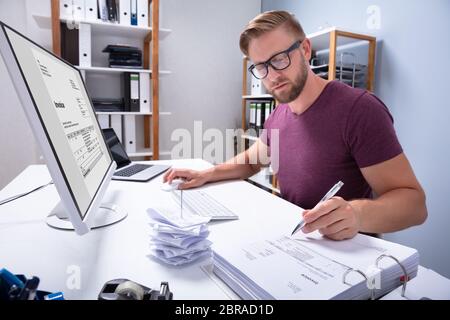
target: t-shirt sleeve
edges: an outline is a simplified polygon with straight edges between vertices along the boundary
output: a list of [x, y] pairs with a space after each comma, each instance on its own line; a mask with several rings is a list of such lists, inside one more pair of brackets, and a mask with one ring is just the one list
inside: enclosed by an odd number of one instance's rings
[[360, 97], [355, 103], [351, 110], [344, 135], [351, 153], [359, 167], [362, 168], [380, 163], [390, 159], [402, 153], [403, 151], [396, 134], [393, 124], [393, 118], [384, 103], [375, 96], [367, 92]]

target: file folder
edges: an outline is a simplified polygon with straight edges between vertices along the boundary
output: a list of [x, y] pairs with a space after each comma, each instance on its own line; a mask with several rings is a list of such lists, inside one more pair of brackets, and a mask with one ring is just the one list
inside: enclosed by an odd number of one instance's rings
[[262, 103], [257, 103], [256, 106], [256, 123], [255, 128], [257, 131], [258, 134], [260, 129], [261, 129], [262, 123]]
[[131, 8], [131, 1], [129, 0], [120, 0], [119, 5], [119, 23], [122, 25], [131, 25], [131, 14], [130, 16]]
[[99, 16], [98, 17], [103, 21], [108, 21], [108, 9], [107, 5], [106, 0], [98, 0], [98, 12]]
[[406, 282], [417, 275], [419, 255], [416, 249], [360, 234], [351, 239], [340, 241], [328, 240], [317, 232], [315, 234], [293, 237], [278, 234], [275, 238], [271, 235], [263, 240], [249, 240], [246, 244], [238, 243], [215, 244], [214, 253], [214, 273], [235, 291], [242, 299], [338, 299], [376, 299], [402, 285], [403, 293], [406, 288]]
[[117, 136], [121, 143], [122, 141], [123, 143], [123, 131], [122, 116], [120, 115], [111, 115], [110, 118], [111, 118], [110, 122], [110, 127], [113, 128], [116, 133]]
[[254, 102], [250, 103], [250, 111], [249, 124], [249, 128], [255, 128], [256, 124], [256, 103], [252, 103]]
[[136, 25], [136, 27], [138, 23], [137, 12], [137, 0], [131, 0], [131, 25]]
[[98, 115], [97, 116], [98, 120], [100, 127], [100, 128], [104, 129], [106, 128], [110, 128], [110, 124], [109, 115], [105, 114], [100, 114]]
[[263, 125], [265, 121], [269, 118], [271, 110], [271, 102], [266, 102], [265, 105], [264, 116], [264, 120]]
[[140, 112], [148, 113], [151, 112], [150, 93], [150, 74], [146, 73], [140, 73], [139, 86], [139, 90]]
[[78, 66], [87, 67], [91, 66], [91, 24], [81, 23], [79, 25], [79, 29], [68, 29], [64, 22], [61, 22], [61, 57], [72, 64]]
[[73, 4], [72, 0], [60, 0], [60, 18], [66, 20], [72, 20], [73, 16], [73, 11], [72, 13], [73, 8]]
[[137, 25], [143, 27], [148, 27], [149, 25], [148, 13], [149, 9], [148, 4], [148, 0], [137, 0]]
[[125, 147], [126, 151], [128, 154], [137, 152], [136, 151], [136, 133], [135, 116], [131, 115], [125, 115], [124, 118], [124, 123], [123, 140], [124, 138], [123, 144]]
[[79, 28], [79, 66], [82, 67], [90, 67], [91, 65], [91, 26], [90, 24], [80, 23]]
[[253, 96], [257, 96], [261, 95], [266, 94], [265, 88], [262, 83], [262, 81], [261, 79], [257, 79], [254, 77], [252, 77], [251, 82], [251, 95]]
[[73, 6], [73, 20], [77, 21], [81, 21], [85, 19], [85, 5], [84, 0], [72, 0]]
[[84, 0], [85, 2], [85, 20], [90, 21], [96, 21], [98, 16], [98, 11], [97, 0]]
[[124, 75], [124, 82], [125, 104], [125, 110], [132, 112], [139, 112], [140, 107], [139, 96], [139, 73], [130, 73], [126, 72]]
[[106, 2], [108, 13], [108, 20], [111, 22], [117, 22], [117, 9], [115, 0], [106, 0]]

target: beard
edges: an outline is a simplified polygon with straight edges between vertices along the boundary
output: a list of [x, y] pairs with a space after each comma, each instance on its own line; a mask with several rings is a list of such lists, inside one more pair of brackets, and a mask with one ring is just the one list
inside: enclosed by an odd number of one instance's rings
[[296, 78], [292, 81], [284, 78], [279, 80], [279, 81], [273, 85], [276, 86], [281, 83], [287, 82], [285, 86], [289, 88], [283, 88], [284, 90], [278, 92], [274, 92], [278, 89], [272, 90], [268, 90], [275, 98], [279, 103], [288, 103], [296, 99], [300, 95], [304, 88], [308, 75], [308, 67], [305, 62], [305, 58], [304, 60], [302, 56], [301, 66], [300, 67], [300, 71]]

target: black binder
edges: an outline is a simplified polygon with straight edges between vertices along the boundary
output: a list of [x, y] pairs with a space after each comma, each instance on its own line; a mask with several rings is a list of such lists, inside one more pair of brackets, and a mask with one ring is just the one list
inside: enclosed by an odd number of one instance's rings
[[107, 4], [108, 17], [109, 21], [113, 22], [117, 22], [118, 20], [117, 9], [117, 5], [115, 0], [106, 0]]
[[68, 62], [74, 65], [79, 65], [79, 31], [77, 28], [69, 29], [66, 24], [61, 22], [61, 28], [60, 26], [61, 34], [61, 57]]
[[124, 91], [125, 111], [136, 112], [140, 112], [139, 89], [139, 73], [131, 73], [127, 72], [123, 74]]

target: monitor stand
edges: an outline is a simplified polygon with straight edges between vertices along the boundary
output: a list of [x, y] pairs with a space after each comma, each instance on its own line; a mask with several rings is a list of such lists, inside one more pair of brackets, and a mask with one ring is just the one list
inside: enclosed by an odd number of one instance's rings
[[[128, 213], [121, 207], [115, 204], [111, 203], [102, 203], [95, 213], [93, 218], [89, 222], [89, 228], [92, 229], [99, 228], [114, 224], [126, 218]], [[57, 229], [68, 230], [75, 230], [71, 222], [68, 218], [64, 208], [60, 201], [56, 207], [55, 207], [47, 218], [46, 222], [50, 226]]]

